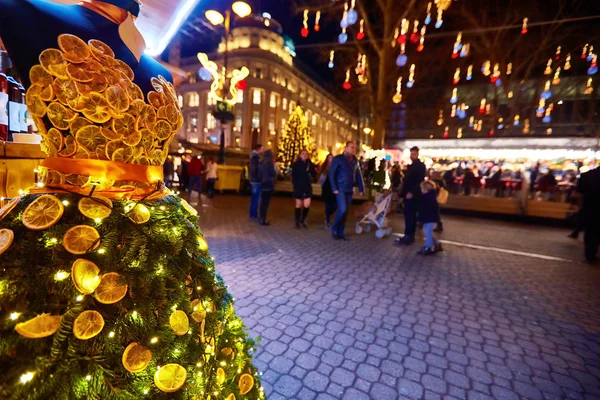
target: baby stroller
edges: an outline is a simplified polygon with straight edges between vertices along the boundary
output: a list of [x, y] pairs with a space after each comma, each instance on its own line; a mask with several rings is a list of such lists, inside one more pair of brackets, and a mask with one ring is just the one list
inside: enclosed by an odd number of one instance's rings
[[380, 194], [374, 205], [370, 209], [357, 223], [355, 228], [356, 234], [360, 234], [364, 231], [369, 233], [371, 230], [371, 226], [374, 225], [378, 228], [375, 234], [378, 239], [391, 235], [392, 229], [388, 225], [388, 218], [386, 217], [389, 212], [392, 201], [393, 193], [389, 191], [384, 193]]

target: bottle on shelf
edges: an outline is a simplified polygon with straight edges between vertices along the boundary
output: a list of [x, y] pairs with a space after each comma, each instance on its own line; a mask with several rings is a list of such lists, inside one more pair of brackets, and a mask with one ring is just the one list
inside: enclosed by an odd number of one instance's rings
[[28, 116], [27, 118], [28, 113], [25, 99], [26, 97], [26, 92], [24, 87], [19, 81], [18, 87], [20, 94], [19, 113], [20, 133], [28, 133], [28, 122], [27, 124]]
[[4, 70], [8, 69], [8, 55], [5, 51], [0, 51], [0, 141], [8, 141], [8, 112], [9, 90], [8, 79]]
[[19, 85], [17, 81], [12, 77], [8, 77], [9, 96], [8, 107], [8, 117], [9, 121], [8, 128], [9, 131], [8, 136], [8, 141], [14, 141], [13, 134], [21, 134], [21, 126], [20, 122], [19, 117], [21, 113], [21, 93], [19, 89]]

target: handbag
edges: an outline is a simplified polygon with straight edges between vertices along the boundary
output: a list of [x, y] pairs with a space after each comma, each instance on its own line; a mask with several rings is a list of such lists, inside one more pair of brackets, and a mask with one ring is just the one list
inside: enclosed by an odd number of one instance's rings
[[437, 198], [438, 203], [441, 204], [446, 204], [448, 200], [449, 194], [449, 192], [444, 188], [440, 188]]

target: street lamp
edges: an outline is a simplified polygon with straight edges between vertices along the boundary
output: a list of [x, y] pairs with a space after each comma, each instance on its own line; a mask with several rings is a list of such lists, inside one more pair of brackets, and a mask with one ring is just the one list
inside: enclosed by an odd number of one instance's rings
[[[232, 4], [231, 10], [225, 10], [225, 17], [219, 12], [215, 10], [210, 10], [206, 11], [205, 15], [208, 21], [215, 26], [224, 25], [225, 32], [224, 72], [223, 70], [224, 80], [223, 92], [226, 93], [229, 91], [227, 77], [229, 43], [229, 39], [231, 27], [231, 11], [241, 18], [249, 16], [252, 12], [251, 6], [242, 1], [237, 1]], [[213, 114], [221, 123], [221, 131], [219, 157], [219, 163], [222, 164], [225, 162], [225, 125], [226, 123], [234, 120], [234, 114], [227, 108], [221, 107], [217, 107], [217, 109]]]

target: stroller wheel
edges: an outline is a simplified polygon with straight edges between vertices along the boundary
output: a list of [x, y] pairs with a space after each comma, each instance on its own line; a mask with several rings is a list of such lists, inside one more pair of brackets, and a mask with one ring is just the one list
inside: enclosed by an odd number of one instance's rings
[[355, 230], [356, 234], [358, 235], [362, 234], [363, 230], [363, 227], [359, 224], [357, 224]]
[[392, 232], [392, 228], [388, 228], [384, 231], [386, 231], [386, 236], [390, 236]]
[[364, 230], [365, 232], [369, 233], [371, 230], [372, 226], [369, 224], [370, 225], [365, 225]]
[[383, 239], [381, 238], [385, 237], [385, 231], [380, 229], [378, 229], [375, 234], [378, 239]]

